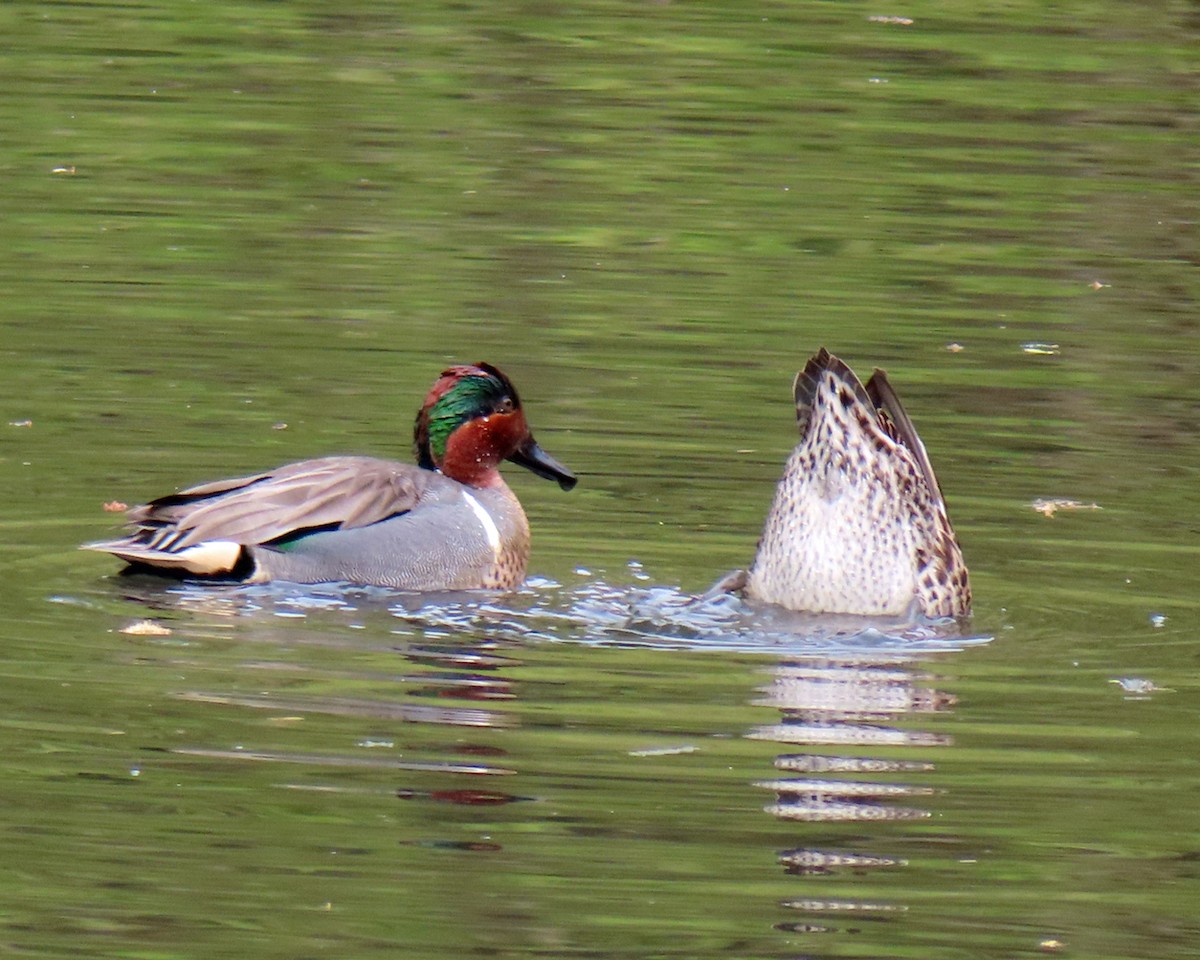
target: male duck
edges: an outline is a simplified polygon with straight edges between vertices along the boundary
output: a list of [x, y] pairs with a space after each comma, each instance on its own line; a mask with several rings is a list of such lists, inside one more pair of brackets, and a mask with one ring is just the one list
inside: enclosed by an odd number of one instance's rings
[[793, 386], [800, 437], [777, 488], [752, 566], [740, 581], [730, 581], [731, 586], [742, 586], [747, 597], [807, 612], [873, 615], [924, 615], [931, 618], [967, 616], [972, 600], [967, 570], [925, 447], [882, 370], [876, 369], [865, 386], [846, 364], [822, 348], [796, 377]]
[[450, 367], [432, 386], [415, 421], [414, 444], [418, 465], [358, 456], [334, 456], [303, 461], [253, 476], [213, 482], [159, 498], [129, 511], [130, 532], [120, 539], [83, 545], [87, 549], [109, 552], [138, 568], [196, 577], [253, 582], [280, 580], [304, 583], [342, 581], [420, 591], [515, 587], [523, 581], [530, 549], [530, 532], [526, 514], [497, 469], [504, 459], [517, 463], [569, 490], [577, 478], [540, 448], [529, 431], [515, 386], [497, 367], [481, 363]]

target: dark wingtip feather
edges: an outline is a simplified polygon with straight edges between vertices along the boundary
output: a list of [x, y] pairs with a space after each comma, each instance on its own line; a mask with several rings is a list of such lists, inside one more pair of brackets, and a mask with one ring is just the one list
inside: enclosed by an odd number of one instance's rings
[[909, 449], [915, 458], [929, 488], [940, 498], [941, 491], [926, 450], [912, 422], [883, 369], [876, 368], [866, 385], [866, 391], [879, 417], [880, 422], [894, 439]]

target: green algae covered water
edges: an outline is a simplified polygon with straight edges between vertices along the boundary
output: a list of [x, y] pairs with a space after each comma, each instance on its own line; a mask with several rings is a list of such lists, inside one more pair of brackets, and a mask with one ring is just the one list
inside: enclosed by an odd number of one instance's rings
[[[1197, 18], [1187, 3], [926, 4], [891, 10], [852, 3], [476, 4], [34, 4], [4, 5], [0, 346], [0, 571], [6, 580], [0, 634], [0, 946], [13, 955], [158, 958], [265, 957], [1187, 957], [1200, 955], [1197, 565]], [[498, 364], [517, 382], [540, 443], [582, 477], [572, 493], [510, 470], [535, 530], [531, 585], [515, 597], [409, 598], [372, 591], [167, 588], [115, 576], [115, 563], [74, 549], [115, 526], [104, 506], [328, 452], [407, 457], [416, 406], [444, 364], [482, 359]], [[687, 598], [750, 557], [793, 434], [790, 377], [821, 344], [864, 373], [885, 366], [931, 452], [972, 572], [977, 615], [961, 636], [783, 628]]]

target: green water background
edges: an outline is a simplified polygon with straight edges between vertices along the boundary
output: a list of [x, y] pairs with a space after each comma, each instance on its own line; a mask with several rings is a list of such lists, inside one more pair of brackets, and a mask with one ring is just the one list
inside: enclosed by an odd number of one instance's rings
[[[1, 7], [0, 222], [0, 570], [7, 580], [0, 643], [0, 945], [29, 956], [647, 956], [1178, 957], [1198, 955], [1197, 530], [1197, 8], [1189, 3], [916, 3], [899, 12], [857, 3], [17, 3]], [[495, 638], [477, 621], [410, 619], [383, 608], [229, 615], [221, 606], [167, 610], [170, 638], [116, 633], [142, 614], [104, 558], [74, 550], [113, 528], [101, 505], [333, 451], [407, 457], [413, 413], [435, 372], [448, 362], [487, 358], [514, 376], [542, 445], [582, 476], [570, 495], [527, 475], [510, 478], [535, 526], [534, 573], [557, 583], [661, 584], [693, 591], [748, 559], [793, 432], [787, 387], [796, 368], [821, 344], [863, 371], [886, 366], [930, 450], [973, 572], [977, 629], [994, 642], [911, 667], [914, 686], [947, 691], [954, 702], [905, 722], [953, 741], [924, 754], [927, 820], [827, 826], [789, 823], [762, 813], [775, 747], [742, 736], [779, 713], [757, 702], [773, 657], [504, 640], [478, 727], [456, 714], [403, 714], [397, 704], [477, 703], [454, 652]], [[905, 866], [787, 875], [776, 855], [797, 845], [892, 855]], [[1103, 507], [1042, 517], [1029, 504], [1048, 495]], [[435, 765], [485, 755], [499, 771], [476, 777]], [[464, 780], [511, 794], [504, 804], [463, 795]], [[1132, 698], [1110, 680], [1132, 676], [1163, 688]], [[646, 757], [636, 751], [661, 745], [694, 751]]]

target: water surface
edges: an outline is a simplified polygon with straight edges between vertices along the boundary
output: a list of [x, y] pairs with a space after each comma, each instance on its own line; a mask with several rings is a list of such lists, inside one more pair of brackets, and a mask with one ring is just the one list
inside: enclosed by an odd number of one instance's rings
[[[828, 3], [597, 3], [579, 6], [411, 3], [138, 5], [6, 4], [1, 330], [0, 569], [4, 574], [0, 944], [30, 956], [797, 957], [1197, 956], [1197, 542], [1196, 17], [1187, 3], [922, 4], [900, 11]], [[114, 576], [115, 564], [74, 547], [113, 528], [103, 505], [335, 451], [406, 457], [415, 407], [442, 365], [483, 358], [513, 375], [543, 446], [582, 475], [571, 494], [511, 470], [536, 534], [530, 587], [512, 597], [405, 598], [373, 591], [163, 590]], [[780, 628], [728, 607], [688, 607], [689, 597], [749, 558], [794, 432], [788, 389], [794, 371], [822, 344], [863, 372], [886, 366], [930, 450], [972, 570], [977, 615], [961, 636]], [[1036, 498], [1064, 498], [1100, 508], [1037, 512]]]

